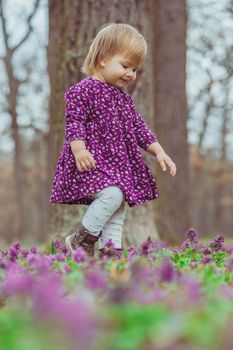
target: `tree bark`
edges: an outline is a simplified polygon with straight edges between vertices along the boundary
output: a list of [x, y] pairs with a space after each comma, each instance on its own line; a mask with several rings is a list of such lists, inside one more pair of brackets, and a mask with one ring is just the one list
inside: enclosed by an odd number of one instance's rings
[[[50, 175], [49, 188], [50, 192], [54, 172], [59, 152], [62, 146], [64, 134], [64, 111], [65, 106], [63, 96], [66, 89], [80, 80], [84, 77], [80, 71], [81, 65], [96, 34], [98, 28], [105, 23], [114, 22], [128, 23], [134, 26], [145, 35], [146, 39], [150, 42], [151, 34], [148, 19], [151, 3], [146, 1], [140, 2], [133, 0], [128, 1], [122, 0], [107, 1], [107, 0], [90, 1], [73, 0], [68, 2], [49, 0], [49, 41], [48, 52], [49, 72], [51, 88], [50, 107], [50, 132], [49, 139], [50, 145], [48, 157], [48, 167]], [[126, 218], [124, 235], [126, 244], [135, 243], [150, 234], [153, 238], [157, 238], [153, 211], [154, 205], [152, 201], [142, 206], [128, 209]], [[145, 68], [135, 84], [131, 87], [130, 92], [139, 110], [144, 117], [153, 130], [152, 121], [153, 109], [152, 100], [151, 55], [149, 54]], [[50, 234], [62, 236], [62, 232], [76, 228], [88, 206], [51, 205], [50, 212]], [[156, 159], [142, 150], [143, 156], [153, 172]], [[138, 219], [134, 219], [135, 215]]]
[[162, 145], [167, 153], [175, 162], [177, 166], [177, 173], [175, 177], [171, 177], [168, 172], [163, 173], [158, 166], [158, 185], [160, 197], [155, 206], [156, 207], [155, 214], [159, 233], [162, 238], [170, 242], [178, 243], [184, 240], [184, 231], [189, 225], [189, 187], [188, 164], [187, 129], [186, 125], [187, 119], [186, 92], [185, 93], [186, 69], [186, 27], [187, 23], [186, 4], [185, 0], [177, 0], [169, 1], [158, 0], [152, 1], [153, 7], [152, 13], [153, 17], [151, 22], [154, 35], [153, 39], [154, 97], [155, 127], [159, 141]]

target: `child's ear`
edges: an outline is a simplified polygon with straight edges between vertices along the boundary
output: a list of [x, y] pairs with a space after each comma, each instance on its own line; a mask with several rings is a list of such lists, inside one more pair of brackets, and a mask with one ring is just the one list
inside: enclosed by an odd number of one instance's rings
[[106, 60], [104, 59], [103, 58], [100, 62], [100, 65], [103, 69], [106, 65]]

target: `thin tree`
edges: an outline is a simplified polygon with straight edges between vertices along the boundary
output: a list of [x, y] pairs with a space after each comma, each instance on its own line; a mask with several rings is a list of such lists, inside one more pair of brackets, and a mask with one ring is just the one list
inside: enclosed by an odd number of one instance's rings
[[17, 112], [17, 101], [20, 85], [27, 81], [27, 79], [18, 79], [14, 68], [13, 59], [16, 52], [22, 47], [33, 31], [32, 22], [39, 6], [40, 0], [36, 0], [30, 15], [27, 16], [26, 20], [27, 28], [25, 33], [16, 45], [12, 46], [10, 44], [10, 38], [7, 29], [6, 17], [4, 11], [4, 4], [2, 0], [0, 0], [0, 20], [2, 28], [4, 47], [5, 45], [5, 55], [1, 57], [4, 63], [6, 70], [7, 82], [9, 87], [9, 91], [7, 94], [7, 106], [5, 111], [8, 113], [11, 119], [10, 127], [12, 138], [14, 144], [13, 165], [13, 173], [15, 185], [17, 210], [19, 221], [17, 236], [21, 240], [28, 227], [28, 205], [25, 194], [26, 189], [25, 174], [22, 143], [20, 132], [21, 127], [19, 126]]

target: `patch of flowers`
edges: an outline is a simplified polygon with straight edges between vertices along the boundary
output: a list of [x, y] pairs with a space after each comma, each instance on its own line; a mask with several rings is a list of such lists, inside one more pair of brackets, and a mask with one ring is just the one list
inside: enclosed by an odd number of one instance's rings
[[9, 350], [31, 349], [36, 350], [84, 350], [121, 350], [230, 349], [229, 344], [233, 343], [232, 329], [233, 323], [233, 247], [224, 247], [224, 237], [218, 235], [208, 244], [200, 243], [197, 232], [191, 228], [185, 232], [185, 239], [179, 247], [171, 247], [166, 241], [153, 241], [150, 237], [137, 247], [131, 246], [120, 254], [109, 240], [105, 248], [105, 255], [101, 258], [88, 256], [80, 246], [74, 253], [69, 252], [63, 242], [59, 238], [51, 242], [50, 252], [41, 252], [34, 246], [24, 250], [18, 242], [5, 250], [0, 250], [0, 349]]

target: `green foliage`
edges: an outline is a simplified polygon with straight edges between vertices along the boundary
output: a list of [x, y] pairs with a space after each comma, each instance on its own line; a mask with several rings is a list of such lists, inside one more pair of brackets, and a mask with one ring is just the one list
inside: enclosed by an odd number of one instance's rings
[[140, 349], [143, 343], [151, 338], [165, 326], [170, 314], [166, 309], [164, 305], [160, 304], [154, 305], [141, 305], [133, 303], [124, 303], [105, 310], [104, 312], [105, 316], [112, 320], [116, 326], [114, 331], [109, 331], [105, 338], [105, 346], [110, 350], [131, 350]]
[[51, 247], [51, 253], [52, 255], [56, 253], [55, 252], [54, 240], [52, 240]]
[[[46, 324], [43, 325], [43, 320], [37, 321], [32, 317], [30, 312], [18, 306], [8, 306], [1, 309], [0, 316], [0, 349], [5, 350], [49, 350], [53, 349], [53, 345], [56, 344], [56, 350], [64, 350], [65, 343], [62, 344], [57, 342], [56, 339], [58, 335], [54, 329], [50, 328], [49, 331], [46, 328]], [[64, 336], [65, 339], [65, 333]]]

